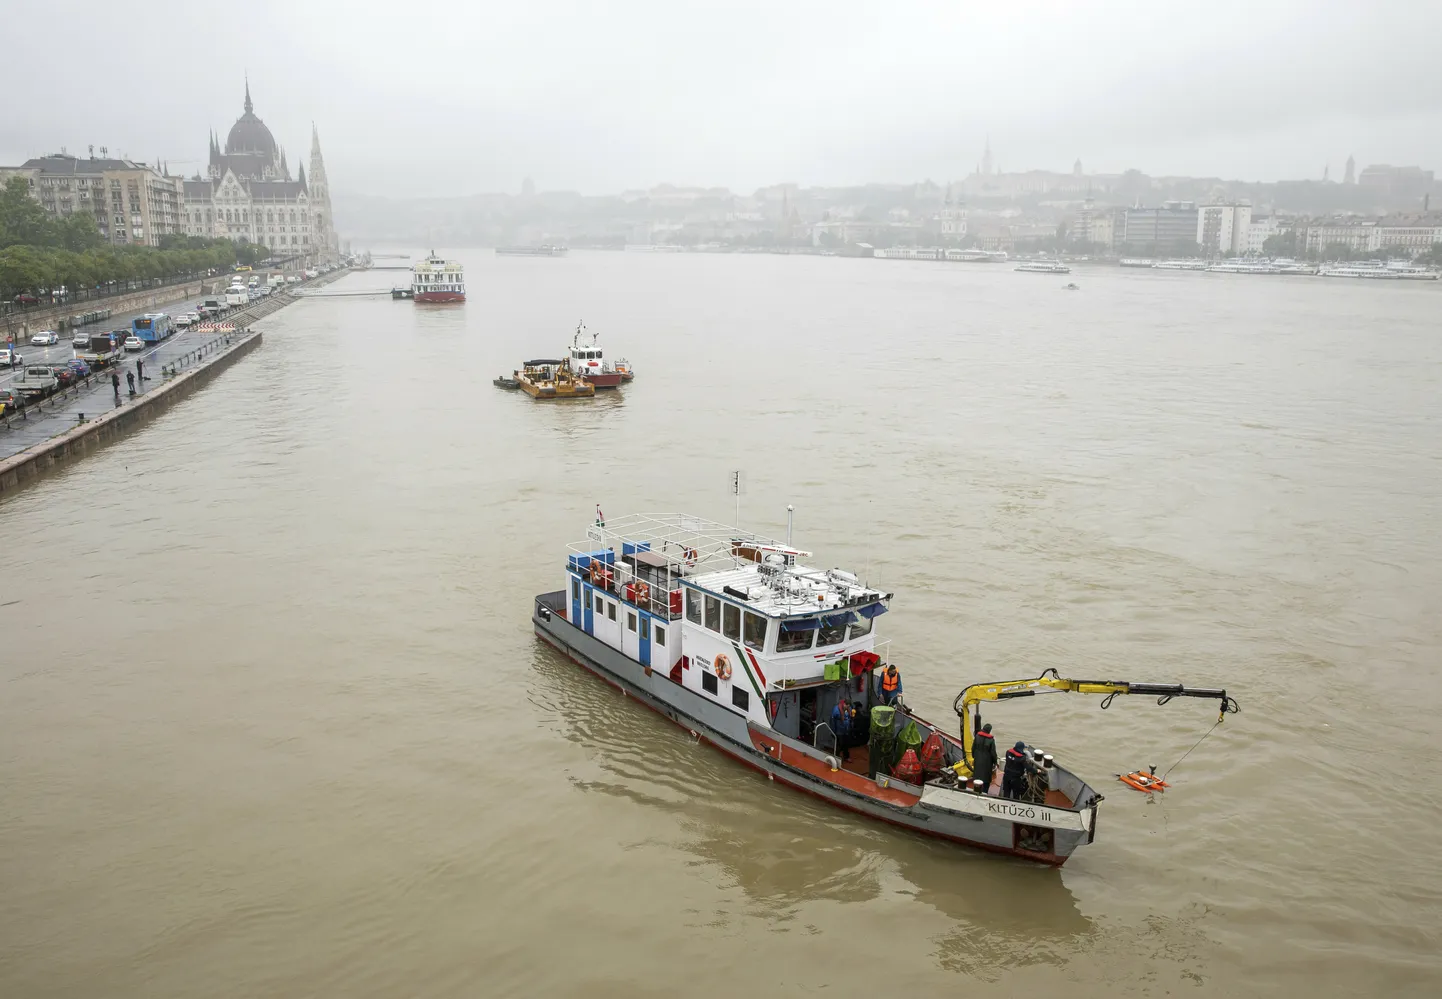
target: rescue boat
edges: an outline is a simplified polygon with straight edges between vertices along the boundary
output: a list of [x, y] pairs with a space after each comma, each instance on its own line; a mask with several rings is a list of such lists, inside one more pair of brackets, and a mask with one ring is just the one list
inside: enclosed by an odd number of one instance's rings
[[[1092, 693], [1158, 693], [1165, 700], [1175, 696], [1220, 696], [1227, 704], [1226, 692], [1043, 676], [1007, 684], [971, 685], [957, 698], [962, 737], [954, 737], [905, 707], [882, 705], [881, 672], [890, 661], [889, 642], [880, 639], [876, 625], [894, 597], [843, 569], [808, 567], [809, 552], [778, 541], [683, 513], [638, 515], [611, 522], [598, 518], [556, 569], [565, 576], [563, 588], [537, 595], [532, 609], [535, 635], [618, 690], [768, 778], [846, 810], [941, 839], [1058, 866], [1095, 837], [1100, 793], [1048, 754], [1027, 746], [1027, 782], [1020, 797], [1002, 798], [1000, 770], [988, 787], [972, 775], [971, 736], [981, 725], [976, 702], [1053, 690]], [[859, 703], [872, 731], [864, 744], [847, 746], [829, 724], [833, 707], [840, 702]]]
[[567, 367], [574, 376], [585, 379], [599, 389], [617, 388], [624, 381], [631, 381], [634, 377], [634, 371], [625, 359], [617, 359], [614, 363], [606, 360], [598, 335], [587, 329], [582, 322], [576, 329], [566, 360]]

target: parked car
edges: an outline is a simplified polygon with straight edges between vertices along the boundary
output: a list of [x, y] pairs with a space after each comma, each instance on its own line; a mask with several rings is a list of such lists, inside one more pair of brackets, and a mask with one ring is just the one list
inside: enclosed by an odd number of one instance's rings
[[145, 343], [137, 336], [132, 334], [126, 337], [123, 344], [124, 348], [127, 352], [136, 352], [145, 349]]
[[11, 389], [7, 388], [0, 388], [0, 415], [11, 413], [16, 411], [23, 406], [23, 399], [18, 393]]
[[31, 345], [38, 345], [47, 346], [59, 343], [59, 335], [54, 331], [42, 331], [33, 335], [30, 340]]
[[91, 375], [91, 370], [90, 365], [85, 361], [79, 358], [73, 358], [68, 363], [68, 367], [75, 372], [77, 376], [82, 378]]
[[17, 352], [9, 348], [0, 348], [0, 366], [3, 366], [12, 368], [21, 366], [25, 363], [23, 357]]
[[59, 388], [63, 388], [68, 387], [77, 381], [78, 377], [74, 371], [67, 365], [54, 366], [51, 370], [56, 379]]
[[14, 301], [18, 304], [23, 305], [37, 305], [39, 300], [36, 296], [25, 293], [15, 295]]
[[89, 346], [90, 336], [89, 332], [83, 332], [75, 335], [72, 339], [72, 347], [77, 350], [83, 350]]

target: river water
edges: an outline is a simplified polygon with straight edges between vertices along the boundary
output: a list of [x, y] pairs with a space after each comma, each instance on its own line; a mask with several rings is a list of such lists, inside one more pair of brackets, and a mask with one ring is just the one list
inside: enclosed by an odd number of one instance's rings
[[[464, 251], [472, 301], [450, 309], [359, 296], [302, 302], [263, 322], [264, 346], [143, 431], [5, 501], [0, 720], [0, 994], [8, 996], [575, 996], [961, 994], [1434, 995], [1442, 974], [1438, 750], [1442, 642], [1442, 287], [1083, 269], [1066, 278], [993, 267], [845, 259], [582, 253], [551, 261]], [[915, 710], [941, 722], [966, 683], [1040, 673], [1226, 686], [1243, 708], [1193, 750], [1156, 801], [1111, 782], [1096, 839], [1059, 872], [916, 837], [799, 797], [720, 756], [559, 657], [530, 634], [531, 595], [561, 587], [564, 543], [581, 538], [598, 502], [609, 514], [680, 509], [729, 520], [731, 469], [744, 470], [743, 523], [779, 535], [794, 503], [797, 544], [898, 594], [882, 624]], [[1071, 697], [989, 709], [1003, 741], [1026, 737], [1102, 785], [1118, 771], [1174, 764], [1216, 720], [1209, 702]], [[589, 404], [540, 404], [489, 385], [526, 356], [555, 354], [580, 318], [640, 371], [633, 386]], [[387, 288], [404, 273], [349, 276], [326, 291]]]

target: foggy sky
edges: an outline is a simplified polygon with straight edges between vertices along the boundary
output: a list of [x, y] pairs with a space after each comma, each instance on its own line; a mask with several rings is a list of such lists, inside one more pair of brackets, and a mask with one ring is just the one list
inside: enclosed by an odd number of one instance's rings
[[1415, 2], [1008, 3], [928, 2], [707, 2], [319, 3], [28, 3], [0, 0], [5, 34], [36, 42], [6, 46], [0, 62], [0, 166], [64, 148], [83, 156], [88, 144], [190, 173], [204, 169], [209, 129], [223, 136], [240, 113], [246, 72], [257, 111], [286, 149], [292, 172], [308, 159], [311, 120], [319, 126], [332, 191], [399, 196], [515, 191], [529, 175], [539, 187], [602, 194], [664, 182], [724, 186], [743, 192], [781, 181], [815, 185], [960, 179], [977, 165], [988, 133], [1000, 168], [1069, 170], [1079, 156], [1088, 172], [1142, 171], [1255, 180], [1341, 175], [1345, 158], [1442, 169], [1442, 81], [1434, 51], [1442, 30], [1442, 2]]

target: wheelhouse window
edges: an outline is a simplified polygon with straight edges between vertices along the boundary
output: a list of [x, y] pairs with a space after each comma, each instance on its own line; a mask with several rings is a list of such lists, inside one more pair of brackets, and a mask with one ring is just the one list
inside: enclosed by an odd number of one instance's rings
[[818, 630], [816, 643], [817, 647], [829, 646], [845, 643], [848, 620], [852, 615], [848, 614], [836, 615], [829, 617], [823, 617], [820, 629]]
[[748, 647], [759, 650], [764, 648], [767, 626], [767, 618], [747, 611], [744, 615], [744, 644]]
[[732, 686], [732, 697], [733, 705], [744, 711], [749, 710], [749, 695], [747, 691], [736, 686]]
[[702, 601], [701, 594], [696, 589], [688, 587], [686, 591], [687, 598], [686, 603], [686, 619], [692, 623], [700, 625], [702, 621]]
[[716, 675], [710, 672], [702, 671], [702, 682], [703, 690], [713, 695], [718, 694], [718, 681]]
[[[785, 622], [778, 636], [777, 645], [777, 652], [791, 652], [805, 650], [811, 648], [813, 637], [815, 633], [815, 628], [803, 628], [794, 626], [803, 622]], [[793, 626], [788, 629], [788, 624]]]
[[741, 623], [741, 610], [734, 605], [727, 603], [723, 605], [723, 623], [722, 632], [725, 637], [734, 641], [740, 639]]
[[859, 637], [867, 635], [871, 632], [874, 622], [872, 618], [860, 617], [849, 626], [849, 640], [853, 640]]
[[705, 605], [705, 627], [712, 631], [719, 632], [721, 628], [720, 602], [718, 598], [708, 595], [704, 597]]
[[666, 647], [666, 627], [657, 623], [654, 629], [654, 640], [657, 645], [661, 647]]

